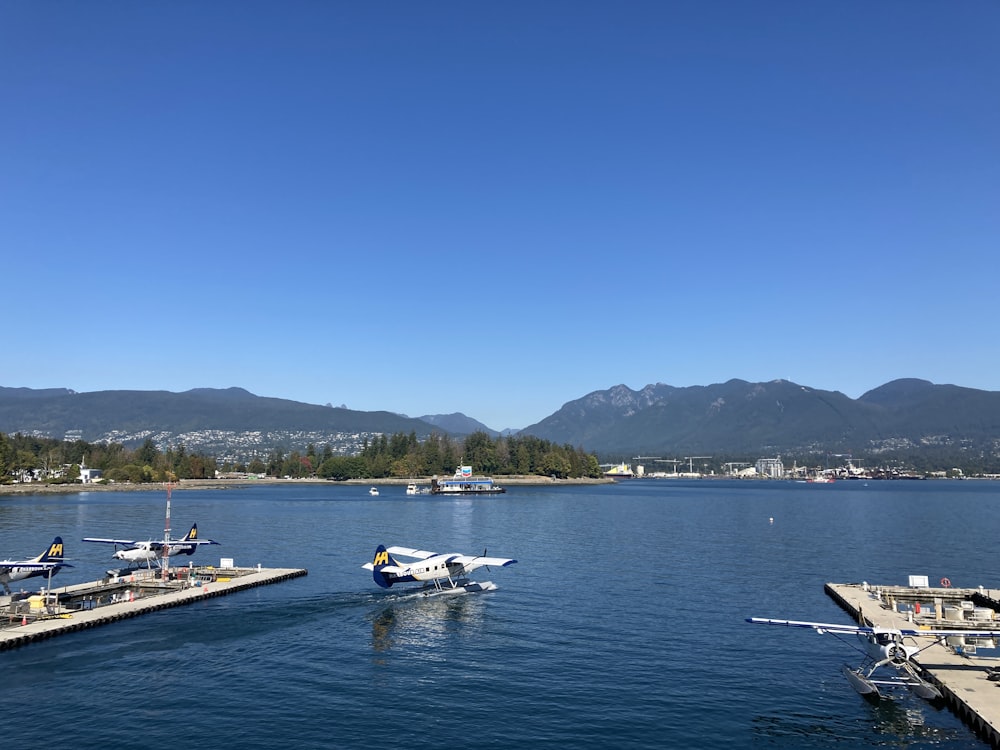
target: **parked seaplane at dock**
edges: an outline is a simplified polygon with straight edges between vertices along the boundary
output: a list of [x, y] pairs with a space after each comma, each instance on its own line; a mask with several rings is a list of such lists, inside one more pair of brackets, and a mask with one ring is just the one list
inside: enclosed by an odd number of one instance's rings
[[[856, 669], [844, 664], [841, 670], [853, 688], [861, 695], [876, 699], [884, 696], [878, 688], [907, 688], [919, 697], [929, 700], [942, 698], [941, 691], [922, 676], [920, 666], [913, 660], [923, 651], [950, 638], [1000, 640], [1000, 631], [944, 629], [901, 629], [750, 617], [745, 620], [750, 623], [812, 629], [821, 634], [832, 634], [863, 654], [862, 662]], [[861, 645], [856, 645], [841, 636], [855, 635]]]
[[[382, 588], [389, 588], [398, 583], [422, 583], [420, 591], [426, 595], [459, 594], [496, 590], [496, 585], [489, 581], [478, 582], [467, 579], [468, 574], [481, 567], [506, 567], [518, 562], [514, 559], [493, 557], [477, 556], [454, 553], [443, 554], [422, 550], [394, 546], [388, 547], [379, 544], [372, 561], [363, 565], [364, 569], [371, 571], [375, 583]], [[395, 556], [413, 558], [414, 562], [399, 562]]]
[[63, 541], [60, 536], [56, 536], [46, 550], [36, 557], [28, 560], [0, 560], [0, 582], [6, 595], [11, 595], [10, 583], [34, 577], [46, 577], [50, 579], [63, 568], [73, 566], [65, 562]]
[[112, 557], [140, 567], [143, 563], [148, 567], [152, 567], [153, 562], [162, 567], [164, 558], [182, 554], [191, 555], [202, 545], [216, 545], [220, 543], [210, 539], [199, 539], [196, 522], [182, 539], [176, 539], [139, 541], [126, 539], [98, 538], [83, 538], [83, 542], [111, 544], [116, 547]]

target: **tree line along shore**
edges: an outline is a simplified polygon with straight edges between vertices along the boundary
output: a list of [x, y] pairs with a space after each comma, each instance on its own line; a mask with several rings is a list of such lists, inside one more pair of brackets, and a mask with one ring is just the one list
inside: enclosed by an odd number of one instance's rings
[[236, 474], [293, 479], [383, 481], [406, 481], [413, 477], [451, 476], [459, 466], [471, 466], [475, 473], [501, 477], [532, 476], [566, 479], [597, 479], [603, 476], [596, 456], [579, 448], [558, 445], [533, 436], [500, 436], [494, 439], [481, 431], [460, 440], [437, 432], [419, 442], [415, 433], [377, 436], [365, 441], [358, 455], [336, 455], [330, 445], [310, 445], [303, 451], [274, 448], [265, 456], [256, 456], [246, 461], [218, 461], [214, 456], [188, 451], [183, 445], [162, 450], [149, 438], [136, 449], [113, 443], [89, 443], [85, 441], [63, 441], [33, 436], [0, 434], [0, 483], [70, 484], [98, 477], [105, 482], [133, 485], [181, 480], [217, 481], [220, 476]]

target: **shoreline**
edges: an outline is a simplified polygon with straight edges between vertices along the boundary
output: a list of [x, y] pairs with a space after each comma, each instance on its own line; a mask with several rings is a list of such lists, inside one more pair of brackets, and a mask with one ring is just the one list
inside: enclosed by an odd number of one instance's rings
[[[261, 479], [226, 479], [180, 480], [171, 484], [172, 490], [225, 490], [256, 486], [300, 485], [369, 486], [404, 486], [408, 484], [429, 485], [432, 477], [410, 478], [354, 479], [338, 481], [312, 478], [298, 479], [265, 478]], [[161, 482], [147, 483], [79, 484], [47, 484], [37, 483], [0, 485], [0, 496], [40, 495], [45, 494], [71, 494], [89, 492], [166, 491], [169, 483]], [[494, 478], [499, 486], [532, 486], [611, 484], [614, 480], [603, 478], [594, 479], [589, 478], [556, 479], [541, 476], [514, 475]]]

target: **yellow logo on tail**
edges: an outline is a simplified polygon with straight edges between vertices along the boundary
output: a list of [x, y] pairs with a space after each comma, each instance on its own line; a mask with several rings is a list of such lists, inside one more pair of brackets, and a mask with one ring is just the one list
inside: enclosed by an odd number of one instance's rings
[[60, 558], [64, 556], [63, 543], [53, 543], [50, 547], [47, 553], [47, 556], [52, 557], [60, 557]]
[[383, 550], [376, 553], [373, 563], [374, 566], [383, 565], [389, 565], [389, 558], [387, 550]]

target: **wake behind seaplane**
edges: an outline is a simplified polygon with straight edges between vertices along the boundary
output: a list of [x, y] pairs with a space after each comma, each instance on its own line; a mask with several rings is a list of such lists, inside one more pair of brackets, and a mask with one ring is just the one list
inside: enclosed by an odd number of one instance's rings
[[[389, 548], [379, 544], [372, 561], [363, 565], [364, 569], [371, 571], [376, 584], [383, 588], [388, 588], [398, 583], [422, 583], [424, 594], [460, 594], [496, 590], [496, 585], [489, 581], [477, 582], [468, 579], [466, 575], [481, 567], [505, 567], [518, 562], [513, 559], [492, 557], [476, 556], [453, 553], [441, 554], [429, 551], [393, 546]], [[414, 558], [414, 562], [402, 563], [393, 556]]]
[[19, 561], [7, 560], [0, 561], [0, 582], [6, 595], [11, 595], [9, 583], [33, 577], [51, 577], [64, 567], [74, 567], [64, 561], [64, 551], [62, 538], [57, 535], [46, 550], [38, 556], [32, 559]]
[[[1000, 639], [1000, 631], [985, 631], [942, 629], [902, 629], [761, 618], [746, 618], [749, 623], [813, 629], [818, 633], [834, 635], [863, 654], [862, 662], [856, 669], [844, 664], [841, 670], [851, 685], [859, 694], [873, 698], [883, 697], [879, 688], [907, 688], [919, 697], [929, 700], [941, 699], [942, 693], [921, 675], [921, 668], [912, 660], [923, 651], [951, 637], [979, 639]], [[840, 636], [856, 635], [861, 646], [855, 645]]]
[[198, 539], [197, 524], [193, 524], [191, 528], [185, 536], [178, 540], [153, 540], [141, 541], [122, 539], [96, 538], [83, 538], [84, 542], [102, 543], [115, 545], [114, 558], [139, 565], [145, 563], [147, 567], [151, 567], [154, 562], [162, 567], [164, 556], [171, 557], [182, 554], [191, 555], [202, 545], [216, 545], [220, 543], [210, 539]]

